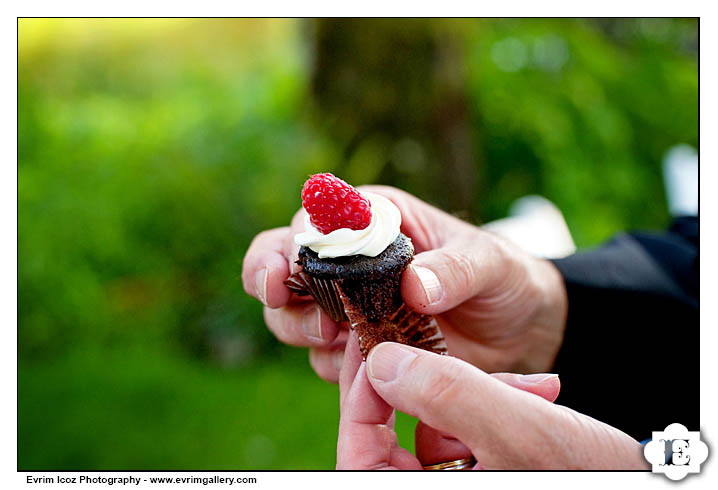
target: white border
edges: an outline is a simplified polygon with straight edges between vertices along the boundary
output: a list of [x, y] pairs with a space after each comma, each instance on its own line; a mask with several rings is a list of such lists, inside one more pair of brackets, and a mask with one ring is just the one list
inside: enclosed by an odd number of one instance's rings
[[[557, 2], [470, 2], [447, 0], [421, 6], [414, 2], [356, 1], [350, 6], [328, 1], [231, 3], [227, 2], [149, 2], [130, 1], [114, 4], [87, 1], [45, 2], [18, 4], [9, 15], [2, 16], [2, 65], [10, 68], [2, 81], [4, 103], [2, 140], [6, 164], [2, 166], [0, 215], [4, 232], [2, 243], [2, 309], [4, 316], [5, 337], [2, 342], [3, 392], [7, 395], [2, 405], [3, 437], [0, 446], [2, 481], [25, 487], [26, 473], [17, 473], [16, 392], [17, 257], [16, 238], [17, 169], [16, 84], [16, 16], [127, 15], [160, 16], [166, 15], [187, 16], [241, 15], [246, 16], [314, 16], [318, 15], [443, 16], [679, 16], [701, 16], [701, 110], [700, 123], [701, 137], [701, 248], [704, 252], [701, 258], [701, 431], [712, 451], [718, 451], [716, 378], [718, 358], [715, 351], [718, 322], [715, 280], [718, 269], [716, 222], [716, 194], [712, 187], [718, 180], [718, 154], [716, 144], [716, 62], [718, 22], [708, 10], [709, 2], [683, 1], [679, 3], [664, 1], [643, 2], [603, 1], [598, 4], [563, 1]], [[602, 489], [615, 483], [636, 488], [673, 488], [673, 484], [659, 475], [615, 472], [605, 473], [523, 473], [485, 473], [480, 476], [463, 474], [444, 475], [411, 473], [394, 474], [350, 473], [274, 473], [248, 472], [241, 475], [256, 476], [260, 482], [254, 488], [313, 488], [327, 486], [364, 489], [368, 484], [392, 485], [396, 488], [411, 486], [438, 488], [443, 485], [461, 486], [526, 484], [534, 488], [563, 488]], [[718, 472], [711, 463], [717, 456], [710, 454], [701, 475], [688, 477], [683, 484], [704, 486], [709, 480], [714, 481]], [[107, 485], [84, 485], [83, 488], [107, 488]], [[208, 488], [201, 485], [182, 485], [183, 488]]]
[[718, 148], [716, 144], [716, 112], [718, 108], [718, 98], [715, 90], [710, 89], [718, 84], [717, 67], [715, 56], [711, 56], [718, 46], [718, 17], [712, 15], [701, 18], [700, 27], [700, 152], [699, 214], [701, 218], [700, 247], [703, 252], [700, 256], [701, 354], [701, 437], [709, 446], [709, 458], [702, 466], [702, 471], [714, 481], [718, 481], [718, 465], [714, 462], [718, 459], [715, 453], [718, 449], [718, 390], [716, 381], [718, 373], [718, 357], [715, 352], [718, 345], [718, 304], [716, 300], [718, 288], [714, 279], [718, 273], [718, 256], [712, 252], [718, 249], [718, 231], [716, 225], [716, 215], [718, 211], [718, 200], [715, 192], [712, 188], [718, 181]]

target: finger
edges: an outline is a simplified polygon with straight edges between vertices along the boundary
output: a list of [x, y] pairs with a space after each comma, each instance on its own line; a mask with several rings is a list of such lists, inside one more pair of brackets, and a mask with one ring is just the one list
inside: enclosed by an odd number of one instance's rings
[[346, 391], [342, 406], [338, 433], [337, 454], [337, 469], [375, 469], [389, 465], [391, 448], [394, 444], [393, 437], [393, 430], [387, 425], [393, 411], [374, 391], [366, 378], [364, 362], [357, 371], [356, 375], [348, 389], [344, 386]]
[[258, 299], [266, 306], [273, 308], [277, 308], [287, 303], [291, 295], [289, 289], [283, 284], [289, 275], [289, 266], [283, 252], [283, 243], [290, 228], [284, 227], [261, 232], [253, 239], [244, 257], [242, 269], [242, 280], [245, 291], [250, 295]]
[[411, 238], [417, 253], [441, 247], [449, 235], [444, 231], [449, 228], [454, 230], [472, 228], [470, 225], [400, 189], [384, 186], [369, 185], [357, 187], [361, 190], [378, 194], [390, 199], [399, 209], [402, 216], [401, 231]]
[[315, 303], [302, 303], [300, 304], [289, 304], [276, 309], [264, 308], [264, 319], [268, 328], [281, 342], [300, 347], [325, 346], [333, 342], [339, 333], [340, 327]]
[[[290, 275], [301, 270], [301, 266], [297, 263], [300, 246], [294, 242], [294, 238], [297, 234], [304, 231], [304, 220], [306, 213], [304, 209], [300, 208], [292, 219], [289, 232], [286, 236], [282, 249], [284, 255], [289, 265]], [[295, 294], [292, 298], [292, 301], [301, 303], [314, 300], [313, 296], [309, 294], [300, 296]]]
[[369, 470], [374, 469], [421, 469], [419, 462], [406, 450], [398, 446], [397, 438], [394, 430], [395, 412], [373, 389], [366, 376], [366, 363], [361, 363], [342, 404], [337, 445], [337, 469]]
[[417, 254], [403, 275], [401, 287], [403, 300], [414, 310], [426, 314], [436, 314], [444, 312], [475, 296], [489, 293], [502, 276], [508, 274], [506, 263], [502, 249], [497, 242], [486, 233], [476, 231], [470, 235], [471, 242], [460, 241], [444, 247]]
[[550, 402], [555, 401], [559, 394], [561, 386], [560, 380], [557, 374], [547, 373], [540, 373], [524, 375], [512, 373], [494, 373], [490, 376], [518, 389], [540, 396]]
[[[395, 420], [394, 412], [373, 390], [366, 379], [365, 368], [359, 346], [356, 331], [349, 332], [339, 379], [340, 397], [340, 419], [337, 449], [337, 469], [372, 469], [386, 465], [391, 450], [386, 447], [391, 442], [388, 433]], [[369, 457], [354, 458], [355, 453], [363, 453], [369, 452]], [[380, 449], [377, 455], [377, 441]], [[366, 431], [366, 424], [371, 428]], [[368, 463], [370, 468], [365, 467]], [[370, 429], [381, 426], [381, 428]]]
[[350, 388], [358, 370], [362, 362], [362, 355], [359, 346], [356, 331], [349, 331], [339, 376], [340, 400], [340, 410], [343, 405], [344, 400]]
[[[367, 368], [371, 384], [380, 396], [396, 409], [417, 417], [429, 426], [453, 436], [469, 447], [484, 467], [501, 467], [508, 461], [522, 463], [522, 456], [519, 450], [512, 452], [512, 446], [506, 443], [507, 434], [522, 434], [522, 443], [541, 445], [540, 438], [550, 431], [550, 427], [540, 427], [535, 434], [525, 435], [526, 428], [532, 425], [534, 418], [541, 420], [550, 404], [537, 396], [515, 389], [461, 360], [394, 343], [383, 343], [373, 349], [368, 357]], [[497, 447], [503, 447], [500, 456], [494, 453]]]
[[[471, 450], [459, 440], [452, 436], [428, 426], [421, 421], [416, 425], [415, 436], [415, 444], [417, 457], [423, 465], [430, 465], [465, 458], [471, 456]], [[492, 373], [492, 377], [514, 387], [540, 396], [548, 401], [554, 401], [560, 392], [560, 383], [558, 375], [547, 373], [524, 375], [509, 373]]]
[[472, 451], [464, 444], [453, 436], [437, 430], [419, 421], [415, 430], [415, 448], [417, 458], [423, 466], [431, 465], [466, 458], [472, 456]]
[[339, 382], [340, 392], [340, 422], [337, 452], [337, 469], [420, 469], [419, 463], [409, 451], [399, 446], [394, 430], [396, 414], [376, 393], [368, 382], [356, 333], [352, 330], [348, 336]]
[[332, 383], [338, 383], [340, 370], [342, 365], [348, 332], [347, 330], [342, 329], [332, 343], [325, 347], [311, 348], [309, 356], [310, 364], [316, 373], [323, 379]]
[[463, 361], [395, 343], [383, 343], [372, 350], [367, 361], [367, 370], [372, 386], [385, 401], [397, 409], [417, 417], [428, 425], [457, 438], [471, 449], [477, 460], [486, 468], [544, 469], [557, 468], [616, 469], [645, 467], [640, 443], [619, 430], [561, 406], [553, 405], [540, 397], [514, 388]]
[[402, 215], [402, 231], [412, 239], [417, 253], [412, 263], [403, 274], [401, 288], [404, 301], [414, 310], [426, 314], [442, 313], [475, 296], [489, 291], [508, 274], [508, 256], [502, 243], [492, 235], [425, 203], [405, 192], [386, 186], [363, 186], [359, 189], [381, 194], [389, 199], [399, 208]]

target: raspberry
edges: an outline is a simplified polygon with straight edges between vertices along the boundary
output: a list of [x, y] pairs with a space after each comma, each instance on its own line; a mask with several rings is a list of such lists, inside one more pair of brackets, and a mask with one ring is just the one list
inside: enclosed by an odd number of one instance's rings
[[353, 230], [360, 230], [366, 228], [371, 223], [371, 205], [369, 200], [363, 196], [353, 187], [330, 173], [312, 175], [305, 183], [301, 192], [303, 206], [310, 216], [311, 222], [321, 233], [326, 234], [341, 228], [349, 228]]

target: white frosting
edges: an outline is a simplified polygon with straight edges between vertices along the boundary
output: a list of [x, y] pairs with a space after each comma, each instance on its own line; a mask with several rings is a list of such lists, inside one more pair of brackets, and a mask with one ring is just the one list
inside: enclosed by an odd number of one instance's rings
[[354, 230], [347, 228], [341, 228], [333, 231], [328, 234], [323, 234], [312, 225], [308, 213], [305, 217], [305, 231], [296, 235], [294, 239], [296, 244], [307, 247], [317, 253], [319, 258], [332, 258], [356, 255], [375, 257], [385, 250], [399, 236], [401, 221], [401, 215], [399, 210], [389, 199], [373, 193], [363, 192], [362, 195], [366, 197], [371, 203], [372, 218], [370, 224], [363, 230]]

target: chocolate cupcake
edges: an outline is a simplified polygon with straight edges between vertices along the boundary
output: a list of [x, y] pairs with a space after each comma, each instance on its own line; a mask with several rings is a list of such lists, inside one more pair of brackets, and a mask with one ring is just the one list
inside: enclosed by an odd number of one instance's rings
[[446, 353], [446, 347], [436, 320], [431, 316], [417, 313], [409, 309], [402, 300], [400, 289], [401, 276], [413, 258], [414, 250], [411, 240], [400, 232], [401, 216], [397, 207], [383, 196], [367, 193], [360, 193], [350, 185], [330, 174], [319, 174], [311, 177], [305, 184], [302, 193], [303, 206], [307, 212], [304, 231], [294, 238], [300, 246], [297, 263], [303, 268], [284, 283], [296, 294], [303, 295], [311, 294], [326, 313], [337, 322], [349, 321], [351, 328], [357, 331], [364, 359], [375, 345], [384, 341], [399, 342], [439, 353]]

